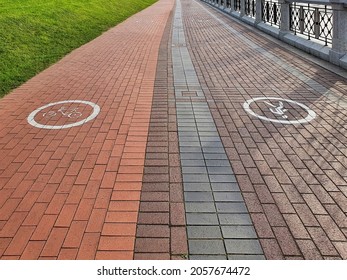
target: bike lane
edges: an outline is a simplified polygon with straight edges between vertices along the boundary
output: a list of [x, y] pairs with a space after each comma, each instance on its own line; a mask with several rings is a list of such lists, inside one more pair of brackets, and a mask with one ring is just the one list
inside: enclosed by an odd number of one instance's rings
[[161, 0], [145, 10], [133, 16], [89, 43], [79, 48], [8, 95], [0, 101], [0, 152], [0, 259], [132, 259], [133, 255], [143, 173], [144, 163], [159, 46], [174, 0]]

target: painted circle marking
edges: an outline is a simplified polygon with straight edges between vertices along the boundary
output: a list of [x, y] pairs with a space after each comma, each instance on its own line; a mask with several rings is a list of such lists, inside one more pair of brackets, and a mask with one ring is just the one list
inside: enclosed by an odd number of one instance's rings
[[[98, 115], [100, 111], [100, 107], [96, 104], [92, 102], [80, 100], [64, 100], [66, 101], [61, 101], [47, 104], [37, 109], [30, 114], [27, 119], [28, 123], [35, 127], [45, 129], [63, 129], [82, 125], [92, 120]], [[86, 118], [77, 122], [65, 125], [54, 126], [52, 125], [47, 125], [41, 124], [35, 121], [35, 116], [41, 111], [47, 108], [57, 105], [61, 104], [65, 104], [67, 103], [80, 103], [88, 105], [92, 107], [93, 108], [93, 112]]]
[[[258, 118], [262, 120], [268, 121], [276, 123], [289, 124], [297, 124], [306, 123], [311, 121], [316, 117], [316, 113], [308, 107], [307, 106], [303, 104], [292, 100], [274, 97], [258, 97], [246, 101], [243, 105], [244, 110], [251, 115]], [[287, 120], [287, 116], [282, 114], [282, 118], [285, 118], [285, 120], [268, 118], [268, 117], [260, 115], [254, 112], [250, 107], [250, 105], [254, 102], [259, 101], [261, 100], [269, 100], [269, 101], [273, 100], [281, 102], [283, 101], [300, 107], [305, 110], [306, 110], [307, 114], [305, 118], [297, 120]], [[280, 111], [278, 110], [287, 111], [286, 109], [282, 110], [283, 104], [282, 107], [281, 106], [275, 107], [274, 105], [275, 110], [273, 111], [282, 112]]]

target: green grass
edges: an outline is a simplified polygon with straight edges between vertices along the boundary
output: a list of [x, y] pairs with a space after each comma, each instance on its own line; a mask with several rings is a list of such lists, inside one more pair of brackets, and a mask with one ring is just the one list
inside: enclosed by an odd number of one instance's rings
[[74, 49], [95, 38], [103, 32], [137, 12], [156, 2], [158, 0], [0, 0], [0, 98], [17, 87]]

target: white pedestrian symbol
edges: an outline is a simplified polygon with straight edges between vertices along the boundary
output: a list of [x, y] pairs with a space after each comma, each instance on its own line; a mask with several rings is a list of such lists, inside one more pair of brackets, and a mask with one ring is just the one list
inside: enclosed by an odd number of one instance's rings
[[[279, 106], [276, 107], [275, 105], [273, 105], [272, 103], [269, 103], [270, 102], [264, 101], [264, 103], [265, 103], [271, 107], [273, 107], [273, 108], [270, 108], [270, 111], [273, 113], [277, 115], [280, 115], [282, 118], [287, 119], [288, 117], [287, 115], [285, 115], [285, 112], [288, 111], [287, 109], [284, 109], [284, 106], [282, 101], [279, 101]], [[273, 108], [275, 108], [274, 110]]]
[[[262, 120], [268, 121], [276, 123], [287, 124], [299, 124], [306, 123], [312, 121], [316, 117], [316, 113], [304, 104], [292, 100], [275, 97], [256, 97], [258, 98], [253, 98], [244, 102], [243, 107], [247, 113]], [[273, 119], [267, 116], [263, 113], [258, 113], [254, 111], [251, 107], [252, 103], [256, 103], [260, 100], [262, 103], [267, 105], [268, 109], [274, 115]], [[307, 115], [300, 119], [295, 119], [295, 113], [300, 111], [299, 115], [302, 116], [302, 111], [306, 112]], [[292, 110], [291, 115], [293, 119], [289, 119], [287, 113]], [[261, 106], [255, 106], [255, 108], [260, 107], [261, 109]]]

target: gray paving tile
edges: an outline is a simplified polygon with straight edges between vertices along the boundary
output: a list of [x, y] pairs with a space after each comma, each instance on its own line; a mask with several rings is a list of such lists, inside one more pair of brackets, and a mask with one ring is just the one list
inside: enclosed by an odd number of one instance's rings
[[184, 123], [178, 122], [178, 126], [179, 130], [180, 130], [187, 127], [191, 127], [196, 128], [196, 124], [194, 122]]
[[218, 132], [206, 132], [202, 131], [197, 133], [199, 133], [199, 136], [215, 136], [213, 137], [219, 136]]
[[208, 147], [202, 147], [202, 149], [204, 153], [215, 154], [225, 154], [225, 152], [224, 148], [220, 148]]
[[189, 249], [189, 253], [193, 255], [196, 254], [217, 254], [217, 255], [221, 254], [225, 254], [225, 250], [224, 245], [222, 240], [190, 240], [188, 241]]
[[204, 127], [198, 126], [197, 128], [200, 134], [200, 132], [217, 132], [217, 129], [214, 127]]
[[207, 175], [203, 174], [183, 174], [183, 182], [209, 182], [209, 179]]
[[239, 192], [240, 190], [238, 183], [232, 182], [230, 183], [211, 183], [211, 188], [212, 186], [213, 191], [232, 191]]
[[201, 136], [200, 139], [201, 142], [220, 142], [221, 140], [219, 136], [217, 137], [218, 136], [213, 137], [209, 137]]
[[219, 174], [224, 175], [222, 174], [228, 175], [232, 175], [234, 174], [231, 168], [232, 167], [226, 166], [228, 167], [219, 166], [217, 167], [208, 167], [208, 173], [211, 174]]
[[222, 226], [222, 231], [223, 237], [227, 239], [231, 238], [232, 239], [256, 239], [257, 237], [256, 233], [253, 226], [237, 225], [230, 226], [232, 225], [228, 226]]
[[187, 113], [189, 112], [183, 113], [182, 112], [177, 114], [177, 119], [179, 120], [188, 119], [193, 120], [194, 118], [194, 114], [192, 113]]
[[201, 141], [201, 146], [203, 147], [218, 148], [223, 148], [223, 144], [219, 141], [213, 141], [215, 142], [210, 141], [212, 142]]
[[189, 152], [196, 153], [194, 152], [198, 153], [202, 153], [202, 151], [201, 147], [179, 147], [181, 153], [182, 152]]
[[264, 255], [228, 255], [228, 260], [266, 260], [266, 259]]
[[182, 173], [186, 173], [201, 174], [207, 174], [207, 170], [206, 167], [182, 167]]
[[228, 255], [229, 254], [247, 254], [262, 255], [263, 253], [260, 244], [258, 240], [237, 240], [228, 239], [224, 240]]
[[210, 183], [189, 183], [185, 182], [183, 183], [184, 191], [212, 191]]
[[187, 213], [186, 215], [187, 221], [187, 225], [219, 225], [217, 214], [213, 213]]
[[216, 205], [217, 211], [220, 213], [248, 213], [245, 203], [241, 202], [217, 202]]
[[241, 192], [214, 192], [214, 198], [216, 202], [227, 202], [225, 201], [234, 202], [242, 202], [244, 201], [242, 196]]
[[209, 174], [210, 180], [212, 183], [217, 182], [215, 183], [221, 182], [219, 183], [226, 182], [237, 182], [236, 179], [237, 178], [233, 175], [219, 175], [211, 174], [210, 176]]
[[199, 138], [198, 136], [194, 137], [185, 137], [179, 136], [179, 141], [182, 142], [186, 142], [190, 141], [199, 142]]
[[203, 153], [199, 153], [187, 152], [181, 152], [180, 155], [181, 159], [189, 159], [193, 160], [198, 159], [204, 159], [204, 157]]
[[200, 142], [196, 141], [197, 142], [191, 141], [187, 142], [180, 142], [179, 145], [181, 147], [185, 146], [188, 147], [200, 147]]
[[205, 161], [203, 160], [181, 160], [181, 164], [183, 167], [186, 166], [205, 166]]
[[185, 202], [185, 209], [186, 213], [215, 213], [216, 211], [215, 205], [214, 202]]
[[192, 260], [227, 260], [226, 256], [224, 255], [190, 255], [189, 259]]
[[213, 198], [212, 192], [203, 192], [199, 191], [201, 192], [184, 192], [184, 197], [186, 202], [195, 202], [210, 201], [214, 201], [214, 196]]
[[253, 225], [252, 221], [249, 214], [247, 213], [242, 214], [238, 213], [236, 214], [218, 214], [219, 220], [221, 225]]
[[198, 133], [196, 132], [182, 132], [178, 131], [179, 137], [194, 137], [198, 136]]
[[[215, 128], [216, 130], [216, 124], [215, 126], [214, 122], [209, 122], [211, 123], [207, 122], [202, 123], [200, 122], [196, 124], [198, 125], [196, 126], [201, 127], [206, 127]], [[205, 111], [203, 114], [207, 114]]]
[[180, 132], [196, 132], [199, 130], [194, 126], [183, 126], [185, 127], [180, 127], [178, 128]]
[[221, 239], [222, 237], [221, 231], [219, 226], [188, 226], [187, 229], [188, 239]]
[[195, 120], [193, 119], [189, 119], [179, 118], [177, 119], [177, 123], [180, 127], [180, 125], [185, 125], [185, 124], [189, 125], [193, 125], [196, 126]]
[[228, 159], [206, 159], [206, 156], [209, 157], [211, 156], [208, 154], [205, 155], [206, 166], [213, 166], [217, 167], [228, 166], [230, 167], [230, 163]]
[[224, 153], [205, 153], [204, 155], [206, 160], [225, 160], [229, 161], [226, 154]]

